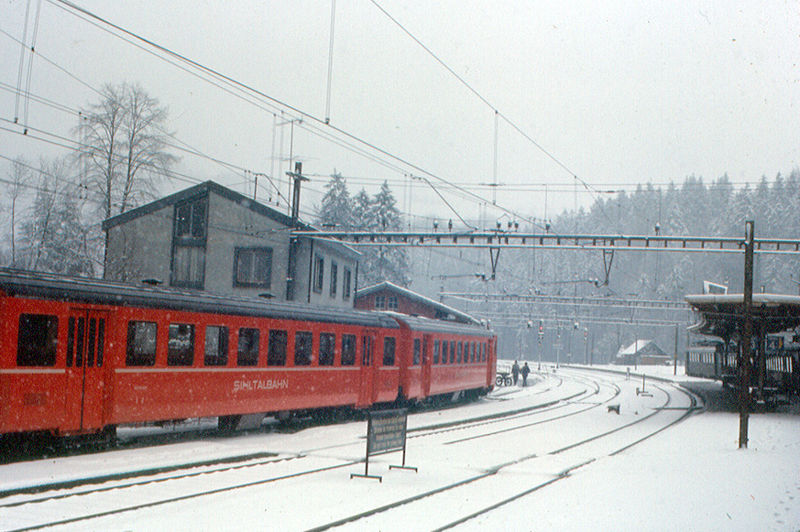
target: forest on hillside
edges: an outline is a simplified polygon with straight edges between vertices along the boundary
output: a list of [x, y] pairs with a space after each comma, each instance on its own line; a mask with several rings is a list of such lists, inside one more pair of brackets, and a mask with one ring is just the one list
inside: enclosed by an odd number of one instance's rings
[[[618, 252], [612, 257], [597, 250], [534, 250], [503, 250], [499, 258], [495, 280], [487, 282], [490, 266], [489, 251], [414, 250], [410, 256], [412, 288], [437, 298], [442, 294], [462, 293], [512, 296], [533, 294], [615, 299], [683, 301], [684, 295], [702, 292], [703, 280], [725, 285], [733, 292], [743, 291], [743, 259], [741, 254], [654, 252]], [[620, 192], [613, 198], [597, 200], [590, 209], [563, 213], [551, 221], [549, 232], [559, 234], [605, 234], [743, 237], [746, 220], [755, 220], [755, 237], [796, 239], [800, 237], [800, 170], [794, 169], [786, 176], [779, 174], [772, 179], [762, 178], [757, 186], [734, 186], [726, 175], [707, 183], [694, 175], [663, 189], [641, 184], [633, 193]], [[514, 301], [492, 302], [473, 297], [445, 296], [441, 301], [490, 319], [501, 338], [501, 352], [512, 358], [518, 353], [536, 360], [542, 350], [545, 360], [572, 354], [575, 361], [590, 357], [597, 361], [607, 361], [619, 348], [638, 339], [656, 339], [660, 347], [672, 355], [676, 345], [680, 354], [686, 345], [686, 327], [693, 319], [688, 312], [677, 312], [618, 309], [562, 304], [556, 305]], [[797, 256], [756, 255], [754, 290], [796, 294], [800, 288], [800, 273]], [[539, 319], [544, 321], [545, 337], [540, 349], [537, 337]], [[537, 233], [545, 229], [522, 224], [518, 230]]]

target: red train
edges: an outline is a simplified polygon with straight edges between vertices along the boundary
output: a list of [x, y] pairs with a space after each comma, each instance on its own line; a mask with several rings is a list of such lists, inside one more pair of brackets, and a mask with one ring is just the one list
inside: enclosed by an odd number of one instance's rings
[[287, 416], [295, 412], [330, 407], [366, 408], [374, 404], [464, 392], [475, 395], [489, 391], [495, 379], [496, 337], [486, 328], [394, 314], [304, 306], [254, 298], [230, 297], [0, 268], [0, 434], [46, 431], [63, 436], [113, 430], [117, 425], [218, 415], [221, 428], [259, 425], [265, 415]]

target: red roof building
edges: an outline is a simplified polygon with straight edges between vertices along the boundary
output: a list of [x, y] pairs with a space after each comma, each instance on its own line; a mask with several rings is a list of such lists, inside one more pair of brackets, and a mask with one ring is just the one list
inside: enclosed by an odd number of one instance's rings
[[367, 310], [392, 311], [413, 316], [420, 316], [434, 319], [455, 321], [462, 323], [479, 324], [478, 320], [463, 312], [385, 280], [384, 282], [360, 289], [356, 293], [354, 305], [356, 309]]

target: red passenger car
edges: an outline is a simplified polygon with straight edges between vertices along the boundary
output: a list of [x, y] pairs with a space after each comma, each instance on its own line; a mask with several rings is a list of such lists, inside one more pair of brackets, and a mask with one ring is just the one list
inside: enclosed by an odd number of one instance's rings
[[392, 314], [315, 307], [251, 298], [235, 297], [5, 269], [0, 269], [0, 434], [45, 431], [60, 435], [98, 432], [122, 424], [218, 416], [222, 427], [258, 425], [266, 414], [279, 416], [326, 407], [368, 407], [374, 404], [463, 392], [477, 395], [489, 390], [494, 379], [496, 337], [484, 328]]

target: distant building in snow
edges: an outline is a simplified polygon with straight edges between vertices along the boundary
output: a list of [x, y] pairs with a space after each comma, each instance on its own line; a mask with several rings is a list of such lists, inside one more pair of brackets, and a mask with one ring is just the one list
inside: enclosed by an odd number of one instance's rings
[[463, 312], [388, 281], [384, 281], [357, 291], [355, 302], [355, 308], [365, 310], [380, 310], [393, 311], [409, 315], [426, 317], [432, 319], [451, 320], [463, 323], [479, 324], [478, 320]]
[[625, 365], [665, 365], [670, 364], [672, 360], [670, 356], [663, 351], [653, 340], [639, 339], [629, 345], [622, 348], [616, 353], [614, 360], [614, 364]]
[[357, 282], [359, 252], [344, 244], [304, 237], [294, 240], [290, 236], [290, 229], [313, 230], [310, 226], [212, 181], [208, 181], [105, 220], [102, 227], [106, 234], [105, 279], [133, 282], [152, 280], [171, 286], [228, 294], [272, 297], [281, 300], [352, 308]]

